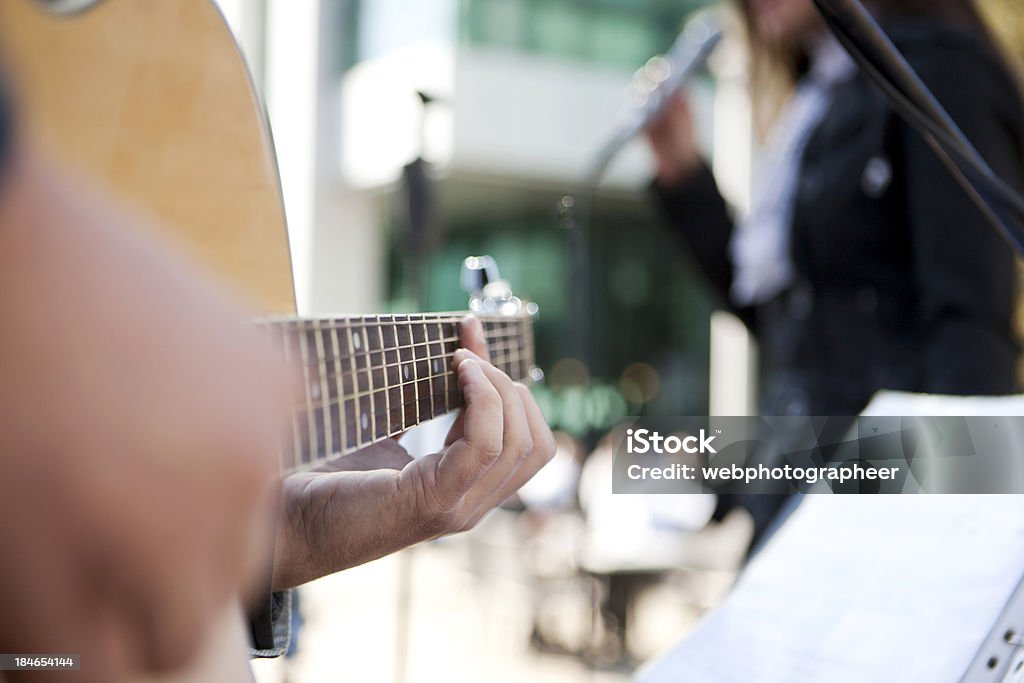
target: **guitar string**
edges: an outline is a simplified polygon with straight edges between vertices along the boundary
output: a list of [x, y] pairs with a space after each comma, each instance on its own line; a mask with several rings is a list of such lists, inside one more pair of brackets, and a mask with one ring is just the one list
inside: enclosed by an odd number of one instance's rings
[[[372, 372], [378, 374], [390, 375], [389, 370], [420, 369], [412, 366], [428, 362], [433, 374], [441, 372], [434, 361], [453, 358], [457, 349], [442, 349], [441, 354], [431, 353], [430, 346], [444, 346], [455, 340], [411, 345], [385, 351], [372, 351], [348, 357], [342, 356], [324, 355], [317, 358], [309, 357], [305, 363], [305, 367], [314, 368], [324, 367], [330, 375], [339, 374], [349, 377], [351, 373], [338, 373], [339, 363], [352, 360], [362, 364], [356, 366], [354, 372], [362, 374]], [[490, 362], [496, 364], [507, 364], [513, 360], [522, 360], [527, 357], [518, 338], [510, 337], [504, 340], [491, 342]], [[416, 349], [426, 349], [427, 355], [415, 355]], [[380, 362], [374, 362], [371, 356], [381, 356]], [[403, 351], [413, 352], [407, 357], [401, 353]], [[356, 384], [353, 379], [349, 384]]]
[[[294, 327], [319, 325], [322, 329], [330, 329], [346, 327], [364, 329], [372, 326], [421, 325], [459, 325], [463, 322], [461, 319], [445, 317], [411, 319], [398, 317], [390, 319], [336, 317], [332, 318], [309, 319], [303, 318], [276, 318], [260, 320], [256, 324], [271, 327]], [[479, 318], [484, 326], [507, 325], [521, 324], [528, 321], [533, 321], [531, 317], [523, 315], [506, 317], [489, 317]]]
[[[420, 386], [425, 382], [446, 377], [450, 378], [457, 377], [457, 373], [450, 370], [430, 370], [428, 374], [398, 381], [394, 381], [381, 366], [372, 369], [384, 382], [370, 381], [369, 376], [371, 370], [360, 369], [355, 372], [360, 376], [353, 380], [348, 375], [337, 371], [328, 373], [325, 392], [323, 379], [311, 379], [307, 391], [317, 406], [325, 407], [344, 400], [356, 400], [385, 392], [410, 387]], [[493, 362], [496, 367], [507, 367], [511, 369], [521, 365], [524, 359], [517, 348], [509, 351]], [[420, 364], [432, 361], [449, 361], [454, 358], [451, 353], [417, 359]], [[391, 364], [383, 367], [390, 369], [398, 369], [415, 362], [403, 364]], [[311, 370], [316, 369], [324, 363], [306, 366]], [[435, 391], [430, 395], [443, 396], [445, 393]], [[364, 384], [374, 386], [364, 389], [359, 387]], [[293, 409], [302, 409], [307, 406], [293, 406]], [[515, 381], [525, 378], [511, 377]], [[451, 367], [448, 362], [441, 367]], [[431, 368], [437, 367], [430, 363]], [[351, 386], [352, 390], [346, 389]]]
[[[360, 373], [372, 372], [388, 374], [388, 370], [440, 359], [453, 355], [457, 349], [449, 346], [459, 340], [454, 337], [447, 337], [433, 341], [414, 343], [386, 349], [373, 348], [348, 355], [336, 355], [332, 353], [319, 353], [315, 359], [307, 355], [304, 365], [311, 368], [323, 365], [329, 370], [345, 361], [357, 364], [353, 370]], [[524, 352], [520, 334], [511, 334], [489, 340], [491, 361], [497, 363], [507, 363], [517, 356], [526, 357], [530, 354]], [[440, 356], [433, 350], [438, 348], [442, 349]], [[426, 354], [418, 355], [417, 350], [425, 350]], [[299, 345], [306, 347], [310, 346], [308, 339], [306, 344]], [[381, 359], [374, 363], [373, 357]], [[436, 373], [436, 364], [431, 364]]]
[[[368, 383], [377, 384], [373, 375], [382, 374], [387, 385], [378, 389], [374, 386], [367, 390], [348, 396], [338, 395], [338, 403], [362, 404], [359, 398], [370, 397], [372, 407], [377, 408], [375, 398], [380, 394], [384, 404], [372, 412], [374, 426], [370, 438], [393, 430], [388, 428], [393, 414], [400, 413], [404, 424], [409, 416], [407, 408], [412, 405], [423, 404], [431, 414], [439, 414], [450, 407], [444, 404], [439, 411], [435, 403], [438, 398], [444, 402], [453, 397], [453, 391], [444, 392], [440, 385], [446, 384], [452, 373], [430, 373], [431, 366], [436, 372], [436, 365], [430, 362], [437, 358], [428, 350], [426, 357], [416, 358], [416, 348], [434, 345], [444, 346], [457, 338], [444, 336], [440, 321], [446, 320], [445, 316], [395, 316], [389, 319], [379, 316], [359, 320], [329, 321], [291, 321], [278, 327], [287, 352], [288, 341], [294, 342], [304, 359], [304, 375], [315, 369], [320, 375], [319, 387], [322, 394], [323, 384], [332, 385], [327, 381], [326, 363], [336, 363], [348, 359], [354, 367], [355, 360], [368, 361], [365, 366], [361, 365], [356, 370], [366, 376]], [[332, 412], [324, 400], [313, 402], [312, 397], [307, 397], [305, 409], [310, 443], [319, 454], [321, 444], [327, 449], [328, 432], [332, 438], [337, 430], [339, 445], [343, 439], [348, 442], [346, 425], [336, 430], [331, 429]], [[520, 362], [518, 345], [508, 344], [513, 340], [517, 341], [522, 331], [532, 332], [523, 320], [502, 320], [487, 325], [492, 333], [497, 329], [505, 333], [500, 340], [492, 340], [492, 360], [497, 364], [510, 368], [513, 362]], [[333, 349], [341, 346], [336, 338], [339, 330], [348, 327], [350, 333], [353, 326], [363, 326], [361, 337], [367, 342], [360, 353], [334, 355]], [[390, 406], [391, 395], [396, 387], [392, 385], [388, 370], [412, 363], [418, 379], [398, 384], [397, 388], [403, 399], [402, 404]], [[318, 347], [316, 368], [310, 367], [310, 345], [309, 333], [329, 332], [332, 338], [328, 347], [333, 353], [324, 353], [325, 336], [320, 336], [313, 345]], [[365, 427], [352, 436], [356, 444], [362, 444], [369, 430]], [[341, 384], [341, 394], [345, 394], [343, 381], [337, 372], [333, 372], [334, 388]], [[388, 423], [383, 430], [376, 428], [376, 416], [386, 417]], [[387, 327], [396, 341], [394, 347], [384, 340], [384, 332]], [[321, 432], [318, 418], [327, 412], [327, 427]], [[426, 397], [418, 396], [425, 381], [432, 392]], [[414, 387], [416, 398], [404, 401], [410, 385]], [[296, 434], [305, 434], [306, 429], [300, 429], [294, 418], [291, 426]], [[421, 364], [426, 361], [428, 369], [425, 377], [419, 377]], [[370, 357], [376, 354], [385, 362], [381, 365], [374, 364]], [[419, 341], [419, 323], [424, 324], [423, 340]], [[402, 345], [400, 337], [408, 337], [414, 343]], [[287, 331], [303, 333], [299, 338], [287, 335]], [[368, 333], [372, 327], [377, 329], [376, 340]], [[294, 443], [302, 449], [302, 438], [297, 436]], [[405, 330], [391, 323], [407, 323]], [[407, 359], [402, 351], [410, 351], [412, 357]], [[349, 411], [345, 408], [345, 422], [349, 421]], [[398, 358], [397, 362], [387, 362], [387, 357]], [[351, 384], [355, 386], [360, 383], [357, 376]], [[343, 407], [335, 413], [340, 420]], [[441, 332], [438, 337], [430, 338], [434, 332]], [[425, 321], [433, 323], [437, 327], [428, 327]], [[447, 354], [441, 354], [443, 359], [447, 362]], [[446, 318], [454, 323], [455, 318]], [[330, 396], [330, 388], [325, 396]], [[379, 347], [373, 341], [380, 342]]]
[[[330, 353], [324, 353], [325, 360], [346, 360], [354, 358], [358, 360], [372, 354], [411, 350], [432, 345], [446, 345], [460, 340], [458, 336], [450, 335], [423, 339], [400, 340], [397, 345], [387, 345], [379, 346], [373, 343], [368, 348], [362, 347], [363, 342], [359, 342], [360, 347], [353, 352], [347, 353], [333, 354], [333, 344]], [[487, 335], [490, 346], [494, 347], [503, 345], [527, 336], [526, 331], [515, 326], [506, 326]], [[335, 331], [325, 328], [309, 328], [301, 331], [307, 336], [284, 335], [292, 342], [302, 342], [295, 345], [315, 346], [315, 339], [311, 345], [309, 334], [326, 333], [333, 335]], [[415, 353], [413, 357], [404, 360], [416, 360]]]
[[[358, 362], [369, 361], [364, 365], [357, 366], [356, 371], [381, 370], [407, 363], [437, 358], [435, 355], [416, 355], [417, 349], [425, 349], [430, 354], [430, 347], [446, 347], [451, 349], [450, 354], [457, 350], [448, 346], [459, 341], [459, 337], [444, 337], [434, 340], [404, 344], [398, 347], [361, 349], [353, 354], [343, 354], [325, 353], [316, 360], [329, 364], [353, 360]], [[511, 350], [522, 351], [524, 335], [517, 331], [509, 331], [512, 333], [501, 335], [491, 335], [488, 341], [492, 360]], [[380, 356], [384, 362], [373, 363], [371, 356]], [[404, 351], [411, 352], [407, 356]], [[389, 356], [393, 359], [388, 361]]]
[[[306, 320], [304, 319], [263, 321], [258, 323], [269, 330], [309, 332], [321, 331], [332, 332], [340, 330], [362, 331], [361, 337], [366, 337], [365, 331], [375, 328], [382, 330], [386, 328], [394, 329], [407, 334], [403, 336], [412, 337], [425, 330], [418, 329], [420, 325], [432, 332], [444, 326], [455, 327], [462, 321], [451, 319], [401, 321], [397, 320], [391, 321], [341, 319]], [[484, 321], [485, 333], [489, 330], [527, 326], [532, 319], [524, 317], [505, 320]], [[421, 341], [432, 341], [428, 337]]]
[[[274, 325], [289, 324], [332, 323], [358, 325], [404, 323], [448, 323], [457, 324], [463, 322], [467, 315], [439, 313], [441, 314], [396, 314], [372, 316], [329, 316], [321, 318], [307, 318], [287, 316], [268, 317], [256, 320], [256, 324], [267, 324]], [[527, 320], [532, 320], [532, 316], [525, 313], [519, 313], [510, 315], [473, 315], [484, 324], [500, 324], [514, 321]]]
[[[320, 401], [305, 411], [305, 416], [297, 415], [293, 425], [298, 441], [299, 453], [292, 451], [289, 458], [292, 468], [317, 463], [369, 445], [389, 436], [397, 435], [421, 421], [422, 416], [418, 412], [419, 406], [430, 410], [427, 419], [445, 414], [460, 404], [458, 387], [445, 393], [435, 392], [428, 396], [419, 396], [419, 388], [432, 379], [428, 377], [414, 382], [362, 394], [359, 398], [368, 398], [374, 395], [399, 391], [404, 399], [410, 386], [415, 387], [415, 397], [397, 404], [376, 405], [369, 411], [363, 410], [357, 415], [354, 411], [365, 406], [356, 397], [342, 398], [328, 402]], [[376, 426], [376, 418], [383, 418], [382, 429]], [[410, 415], [410, 407], [417, 407], [417, 414]], [[307, 429], [310, 439], [304, 439]], [[435, 405], [440, 399], [442, 406]], [[305, 423], [301, 428], [299, 422]]]
[[[323, 384], [327, 385], [327, 395], [336, 394], [333, 398], [356, 399], [383, 393], [389, 389], [421, 384], [426, 381], [451, 377], [452, 373], [439, 369], [448, 367], [454, 350], [435, 355], [428, 350], [426, 355], [416, 356], [414, 349], [429, 346], [439, 346], [455, 340], [451, 338], [439, 341], [404, 346], [397, 349], [390, 349], [391, 353], [379, 351], [361, 352], [356, 358], [362, 363], [355, 368], [356, 377], [352, 378], [350, 372], [339, 372], [336, 363], [347, 359], [322, 356], [308, 369], [318, 370], [321, 377], [319, 382], [310, 382], [311, 386], [317, 386], [316, 393], [325, 394]], [[492, 362], [515, 374], [521, 373], [522, 355], [516, 337], [510, 337], [493, 345]], [[439, 386], [431, 395], [442, 397], [446, 394]], [[368, 357], [378, 355], [383, 362], [375, 363]], [[412, 356], [407, 358], [401, 351], [413, 350]], [[388, 356], [395, 358], [397, 350], [397, 361], [389, 361]], [[400, 372], [399, 379], [395, 380], [395, 374]], [[363, 390], [362, 385], [372, 385]], [[437, 361], [445, 361], [439, 367]]]
[[[323, 353], [322, 358], [325, 362], [341, 362], [351, 360], [359, 361], [368, 360], [370, 356], [379, 355], [383, 357], [390, 355], [394, 360], [389, 361], [390, 364], [422, 360], [425, 356], [417, 356], [416, 351], [434, 346], [446, 347], [459, 341], [459, 337], [450, 336], [422, 341], [416, 341], [389, 347], [380, 347], [372, 346], [368, 349], [360, 349], [353, 353], [334, 354], [333, 350]], [[521, 330], [502, 330], [502, 334], [488, 334], [488, 343], [493, 357], [510, 346], [524, 346], [523, 340], [527, 335]], [[356, 368], [362, 370], [368, 368], [381, 369], [383, 364], [370, 362], [367, 366]], [[316, 346], [316, 339], [311, 340], [307, 337], [299, 346]], [[412, 352], [408, 358], [402, 351]], [[322, 332], [325, 330], [310, 330], [310, 332]], [[300, 341], [290, 337], [291, 342]]]
[[[399, 433], [410, 426], [407, 422], [420, 421], [419, 406], [425, 407], [432, 416], [444, 414], [454, 407], [458, 401], [457, 389], [445, 391], [439, 386], [434, 390], [434, 385], [448, 384], [448, 378], [453, 377], [454, 372], [432, 373], [428, 371], [428, 375], [409, 381], [377, 388], [376, 386], [352, 395], [340, 395], [335, 399], [314, 401], [308, 396], [306, 406], [297, 408], [300, 412], [305, 408], [305, 426], [300, 428], [297, 420], [293, 419], [292, 430], [297, 433], [293, 443], [299, 446], [299, 458], [308, 453], [308, 464], [366, 445], [386, 436]], [[504, 345], [509, 347], [492, 352], [492, 363], [512, 369], [513, 363], [521, 365], [519, 344], [512, 345], [492, 342], [492, 348]], [[306, 371], [315, 370], [322, 372], [319, 386], [327, 379], [324, 365], [327, 360], [342, 360], [346, 358], [327, 358], [319, 352], [315, 368], [309, 364], [309, 339], [305, 338], [299, 345], [306, 362]], [[356, 370], [360, 373], [368, 375], [372, 372], [384, 373], [385, 383], [389, 383], [386, 368], [400, 367], [402, 362], [375, 366], [371, 363]], [[360, 427], [359, 420], [346, 409], [363, 407], [361, 398], [370, 398], [371, 412], [361, 411], [360, 417], [373, 425]], [[412, 350], [416, 347], [455, 341], [455, 336], [388, 349], [392, 351]], [[448, 360], [449, 354], [405, 359], [406, 364], [427, 362], [428, 366], [436, 368], [430, 361], [441, 359]], [[392, 405], [390, 400], [392, 392], [398, 390], [403, 399], [400, 404]], [[364, 357], [383, 352], [370, 345], [370, 350], [363, 349], [359, 355]], [[431, 392], [428, 396], [420, 396], [419, 392], [425, 382], [429, 384]], [[410, 385], [414, 387], [415, 397], [408, 401], [404, 400]], [[506, 337], [505, 342], [518, 341], [520, 336], [517, 329], [515, 334]], [[408, 407], [417, 406], [417, 415], [410, 420]], [[308, 331], [317, 332], [328, 331], [314, 323]], [[334, 372], [333, 376], [335, 388], [341, 381], [340, 373]], [[392, 418], [397, 415], [403, 424], [397, 426], [391, 426]], [[385, 419], [384, 430], [377, 427], [377, 417]], [[291, 454], [292, 467], [297, 466], [295, 453]], [[513, 323], [501, 326], [509, 329], [520, 326]], [[382, 330], [378, 328], [378, 339], [383, 340]], [[301, 438], [309, 430], [309, 440]], [[376, 398], [384, 399], [378, 407]], [[439, 408], [436, 404], [437, 399], [443, 403]], [[336, 430], [333, 424], [336, 417], [338, 422]], [[348, 433], [350, 425], [353, 433], [350, 438]], [[331, 411], [336, 405], [339, 410]], [[340, 447], [335, 450], [334, 442]], [[344, 411], [344, 425], [341, 418]], [[331, 350], [335, 346], [332, 339]], [[353, 387], [359, 382], [354, 380]]]

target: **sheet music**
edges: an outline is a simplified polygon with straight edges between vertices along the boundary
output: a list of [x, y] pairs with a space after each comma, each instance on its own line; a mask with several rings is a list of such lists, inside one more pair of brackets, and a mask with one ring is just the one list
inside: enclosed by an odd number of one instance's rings
[[959, 682], [1024, 572], [1024, 496], [818, 496], [806, 497], [791, 519], [747, 569], [729, 598], [686, 639], [639, 674], [640, 682], [791, 683], [823, 681], [830, 683]]
[[918, 394], [885, 391], [877, 394], [863, 414], [867, 416], [979, 416], [986, 417], [1009, 416], [1024, 416], [1024, 396], [1019, 395], [1002, 397], [966, 397]]

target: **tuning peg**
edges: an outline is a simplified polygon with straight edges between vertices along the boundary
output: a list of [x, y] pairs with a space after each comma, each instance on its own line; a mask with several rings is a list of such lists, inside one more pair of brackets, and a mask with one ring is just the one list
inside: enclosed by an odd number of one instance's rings
[[480, 296], [490, 283], [501, 282], [500, 274], [495, 260], [490, 256], [472, 256], [465, 259], [463, 263], [461, 275], [461, 285], [463, 290], [472, 296]]
[[470, 296], [469, 306], [471, 311], [479, 313], [498, 313], [507, 315], [518, 314], [522, 307], [522, 302], [514, 296], [508, 283], [501, 279], [495, 260], [491, 256], [468, 257], [463, 264], [461, 278], [462, 287]]

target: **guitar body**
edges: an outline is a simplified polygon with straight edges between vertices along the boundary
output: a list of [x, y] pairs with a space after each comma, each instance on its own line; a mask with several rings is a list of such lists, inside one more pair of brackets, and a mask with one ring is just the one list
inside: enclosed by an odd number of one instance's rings
[[[248, 303], [254, 313], [286, 317], [267, 323], [270, 334], [278, 335], [287, 358], [304, 372], [306, 399], [294, 409], [288, 448], [282, 451], [282, 472], [296, 471], [354, 451], [462, 406], [451, 363], [458, 342], [460, 314], [425, 314], [309, 320], [295, 320], [294, 290], [280, 185], [267, 126], [243, 60], [225, 22], [211, 0], [100, 0], [81, 10], [60, 15], [48, 8], [87, 4], [89, 0], [0, 0], [0, 69], [14, 93], [19, 126], [32, 145], [99, 190], [149, 217], [165, 239], [175, 242]], [[532, 315], [537, 309], [513, 296], [489, 257], [466, 259], [471, 280], [479, 280], [469, 307], [480, 317], [490, 344], [491, 361], [515, 380], [529, 381], [539, 376], [533, 365]], [[227, 610], [189, 671], [160, 681], [239, 683], [253, 680], [247, 658], [248, 640], [240, 606]]]
[[127, 204], [152, 216], [178, 242], [261, 313], [293, 313], [295, 305], [290, 256], [278, 175], [265, 119], [240, 52], [220, 12], [210, 0], [102, 0], [84, 10], [62, 15], [45, 9], [52, 3], [36, 0], [3, 0], [0, 4], [0, 57], [16, 98], [20, 123], [35, 144], [79, 176]]
[[[279, 182], [267, 127], [238, 47], [217, 8], [207, 0], [104, 0], [87, 9], [64, 15], [48, 11], [47, 3], [30, 0], [0, 1], [0, 57], [17, 105], [19, 124], [34, 145], [79, 177], [132, 208], [156, 219], [154, 223], [260, 313], [290, 314], [295, 309], [291, 262]], [[252, 680], [246, 654], [248, 645], [239, 608], [227, 612], [189, 672], [163, 680], [221, 683]]]

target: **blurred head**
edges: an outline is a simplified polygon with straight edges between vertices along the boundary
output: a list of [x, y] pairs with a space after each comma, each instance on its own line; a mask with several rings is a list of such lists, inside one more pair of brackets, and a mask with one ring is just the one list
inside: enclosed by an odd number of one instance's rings
[[[807, 38], [823, 25], [812, 0], [737, 0], [752, 43], [755, 47], [784, 52], [803, 48]], [[973, 0], [868, 0], [864, 3], [881, 21], [894, 20], [935, 19], [974, 30], [985, 31], [984, 24]]]
[[820, 24], [820, 19], [811, 0], [740, 0], [751, 35], [756, 36], [759, 42], [776, 49], [786, 49], [791, 46], [802, 44], [806, 39]]
[[[758, 130], [765, 133], [787, 96], [788, 88], [807, 66], [809, 38], [826, 29], [812, 0], [735, 0], [743, 18], [750, 44], [751, 70]], [[973, 0], [865, 0], [865, 4], [880, 21], [935, 20], [959, 26], [982, 35], [989, 41], [988, 32]]]
[[[752, 39], [756, 43], [775, 49], [787, 50], [803, 43], [807, 37], [821, 26], [821, 21], [812, 0], [737, 0]], [[933, 18], [969, 27], [973, 29], [982, 27], [982, 23], [973, 0], [869, 0], [865, 3], [880, 20], [896, 19]]]

